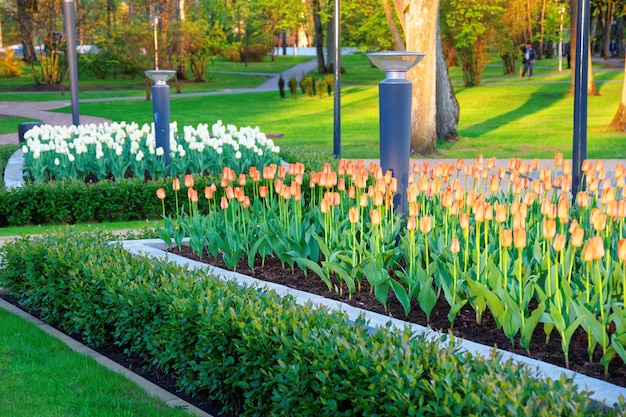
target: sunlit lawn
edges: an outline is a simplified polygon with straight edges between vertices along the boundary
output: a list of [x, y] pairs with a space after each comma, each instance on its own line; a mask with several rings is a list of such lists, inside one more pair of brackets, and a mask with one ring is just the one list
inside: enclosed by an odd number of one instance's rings
[[[496, 61], [489, 64], [483, 75], [483, 82], [479, 87], [469, 88], [462, 87], [462, 74], [458, 67], [450, 68], [450, 75], [456, 87], [456, 95], [461, 107], [459, 126], [461, 141], [454, 143], [439, 142], [437, 157], [456, 158], [470, 158], [481, 152], [484, 156], [535, 158], [551, 158], [555, 152], [563, 152], [566, 157], [572, 154], [573, 98], [568, 95], [572, 78], [563, 60], [563, 72], [558, 72], [558, 62], [556, 58], [537, 61], [534, 80], [520, 79], [518, 74], [503, 75], [502, 65]], [[306, 144], [333, 152], [333, 98], [324, 94], [324, 98], [303, 96], [299, 89], [299, 98], [280, 98], [277, 87], [275, 92], [191, 97], [179, 96], [172, 85], [171, 106], [171, 120], [183, 125], [211, 124], [218, 120], [238, 126], [257, 126], [266, 133], [284, 133], [284, 138], [275, 140], [281, 146]], [[341, 155], [350, 158], [377, 158], [379, 154], [378, 111], [378, 83], [385, 75], [370, 64], [364, 54], [343, 56], [343, 64], [347, 71], [342, 77], [341, 116]], [[622, 90], [623, 72], [604, 65], [598, 65], [594, 75], [601, 96], [588, 98], [588, 130], [587, 157], [592, 158], [626, 158], [626, 146], [622, 134], [609, 131], [607, 127], [617, 108]], [[99, 116], [116, 121], [133, 121], [144, 123], [153, 121], [151, 103], [145, 100], [81, 103], [81, 114]], [[272, 65], [294, 64], [313, 57], [280, 57], [277, 62], [262, 62], [254, 71], [268, 72]], [[239, 77], [218, 73], [211, 73], [215, 78], [215, 85], [227, 85], [229, 77], [236, 79], [237, 86], [246, 87]], [[213, 69], [241, 71], [241, 65], [217, 61], [211, 64]], [[121, 93], [108, 91], [80, 93], [102, 96]], [[71, 112], [70, 107], [60, 111]]]

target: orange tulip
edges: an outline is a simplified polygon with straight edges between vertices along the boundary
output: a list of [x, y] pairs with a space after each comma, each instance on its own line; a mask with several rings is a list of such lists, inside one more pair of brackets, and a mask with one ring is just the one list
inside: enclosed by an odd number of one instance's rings
[[461, 213], [459, 216], [459, 220], [461, 229], [465, 230], [469, 228], [469, 217], [468, 213]]
[[460, 244], [459, 239], [455, 237], [456, 238], [453, 238], [450, 245], [450, 249], [453, 254], [458, 254], [460, 251]]
[[494, 206], [495, 212], [495, 216], [496, 222], [501, 223], [505, 222], [507, 218], [506, 205], [502, 204], [497, 204], [497, 202]]
[[232, 186], [228, 186], [225, 191], [226, 198], [229, 200], [231, 200], [235, 198], [235, 196], [234, 191]]
[[262, 199], [263, 198], [267, 197], [269, 189], [269, 187], [267, 186], [259, 186], [259, 195]]
[[563, 194], [559, 201], [557, 207], [557, 216], [561, 222], [565, 224], [569, 221], [569, 212], [570, 210], [569, 203], [568, 199], [564, 197], [564, 195]]
[[430, 232], [432, 228], [432, 218], [429, 216], [424, 216], [419, 219], [420, 231], [421, 229], [422, 233], [426, 234]]
[[579, 191], [576, 198], [578, 206], [582, 208], [584, 208], [588, 207], [589, 203], [589, 196], [587, 192], [583, 191]]
[[501, 243], [503, 247], [508, 248], [512, 246], [513, 240], [513, 235], [511, 230], [507, 229], [502, 229], [500, 232], [500, 237]]
[[556, 252], [559, 252], [563, 250], [565, 246], [566, 240], [566, 238], [564, 234], [557, 234], [554, 239], [553, 243], [553, 247]]
[[321, 200], [320, 207], [321, 212], [325, 214], [329, 213], [330, 209], [330, 203], [329, 199], [325, 198]]
[[172, 183], [172, 187], [174, 191], [179, 191], [180, 189], [180, 182], [178, 178], [174, 178]]
[[184, 183], [185, 187], [190, 188], [194, 186], [194, 179], [192, 175], [188, 174], [186, 174], [184, 178]]
[[571, 174], [572, 164], [572, 162], [570, 161], [564, 161], [562, 167], [563, 174], [567, 176]]
[[591, 246], [592, 250], [592, 255], [594, 260], [598, 260], [603, 258], [605, 254], [604, 244], [602, 238], [599, 236], [594, 236], [594, 237], [590, 239]]
[[554, 161], [554, 165], [557, 167], [561, 166], [563, 163], [563, 154], [559, 152], [558, 152], [556, 153], [555, 154]]
[[156, 193], [157, 196], [160, 200], [164, 200], [166, 196], [166, 193], [164, 189], [163, 188], [159, 188]]
[[513, 217], [513, 228], [516, 229], [525, 229], [525, 223], [526, 217], [521, 214], [523, 213], [518, 211]]
[[556, 221], [552, 219], [545, 219], [542, 224], [542, 229], [543, 237], [546, 239], [551, 239], [555, 236], [556, 232]]
[[240, 186], [245, 186], [247, 181], [247, 179], [246, 175], [242, 173], [242, 174], [239, 175], [238, 182]]
[[371, 209], [370, 212], [370, 217], [372, 225], [372, 226], [376, 226], [380, 225], [381, 220], [379, 211], [376, 209]]
[[515, 248], [521, 249], [526, 247], [527, 241], [527, 239], [526, 230], [520, 227], [514, 229], [513, 238]]
[[576, 226], [572, 232], [571, 230], [571, 235], [570, 242], [573, 247], [578, 247], [582, 246], [584, 239], [584, 229], [580, 227]]
[[220, 206], [222, 210], [226, 210], [227, 209], [229, 204], [228, 203], [228, 199], [224, 196], [222, 196], [220, 204]]
[[367, 194], [361, 194], [360, 200], [359, 203], [360, 207], [367, 207], [369, 203], [369, 198]]
[[408, 231], [414, 231], [416, 228], [416, 217], [414, 216], [409, 216], [408, 220], [407, 218], [407, 223], [406, 227]]
[[626, 262], [626, 239], [620, 239], [618, 242], [617, 251], [618, 259], [623, 262]]
[[350, 223], [354, 224], [358, 223], [359, 219], [359, 210], [356, 206], [352, 206], [349, 210], [349, 219]]
[[410, 202], [409, 205], [409, 216], [414, 217], [418, 215], [420, 208], [420, 203], [418, 202]]
[[193, 203], [197, 203], [198, 201], [198, 191], [192, 188], [188, 188], [188, 196], [189, 200]]
[[209, 186], [205, 186], [204, 191], [205, 197], [207, 200], [211, 200], [213, 197], [213, 193], [214, 193], [213, 189]]

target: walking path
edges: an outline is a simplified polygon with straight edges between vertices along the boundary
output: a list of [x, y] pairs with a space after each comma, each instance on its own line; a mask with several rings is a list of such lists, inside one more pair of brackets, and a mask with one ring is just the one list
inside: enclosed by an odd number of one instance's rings
[[[34, 121], [40, 121], [46, 124], [64, 126], [72, 125], [72, 115], [50, 111], [56, 109], [71, 106], [69, 99], [64, 101], [36, 102], [0, 102], [0, 114], [28, 118]], [[236, 89], [226, 89], [217, 91], [181, 94], [176, 96], [203, 96], [259, 92], [278, 91], [278, 81], [281, 74], [258, 74], [254, 73], [249, 75], [256, 75], [268, 78], [264, 83], [254, 88]], [[299, 77], [304, 73], [308, 73], [317, 67], [316, 59], [297, 65], [281, 73], [286, 81], [293, 76]], [[79, 103], [97, 102], [123, 100], [145, 100], [145, 96], [138, 96], [134, 97], [110, 98], [79, 100]], [[18, 133], [0, 134], [0, 144], [18, 144]], [[80, 115], [80, 124], [102, 123], [111, 121], [100, 117]]]

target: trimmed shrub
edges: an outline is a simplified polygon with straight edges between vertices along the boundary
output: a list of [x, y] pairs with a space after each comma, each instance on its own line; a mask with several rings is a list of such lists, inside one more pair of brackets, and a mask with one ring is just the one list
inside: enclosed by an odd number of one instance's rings
[[109, 244], [110, 235], [69, 233], [63, 235], [21, 239], [0, 248], [3, 266], [0, 270], [0, 285], [10, 289], [24, 306], [39, 311], [43, 320], [56, 325], [92, 344], [115, 343], [144, 357], [153, 367], [177, 375], [182, 389], [191, 394], [205, 394], [244, 416], [349, 416], [488, 415], [507, 416], [582, 415], [587, 416], [620, 415], [626, 408], [623, 402], [611, 409], [590, 401], [587, 392], [579, 392], [567, 378], [541, 381], [529, 376], [529, 370], [510, 361], [501, 363], [497, 354], [487, 358], [477, 358], [458, 350], [454, 341], [436, 340], [387, 327], [371, 329], [362, 318], [351, 323], [343, 313], [329, 313], [325, 308], [295, 304], [291, 297], [282, 298], [272, 291], [253, 287], [238, 287], [234, 282], [223, 282], [200, 270], [190, 270], [143, 257], [133, 257], [116, 244]]

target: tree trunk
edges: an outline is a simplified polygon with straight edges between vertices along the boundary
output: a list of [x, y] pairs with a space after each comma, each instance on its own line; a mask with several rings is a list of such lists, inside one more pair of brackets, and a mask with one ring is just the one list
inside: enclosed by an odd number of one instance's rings
[[626, 73], [625, 71], [622, 93], [620, 102], [616, 113], [612, 121], [609, 126], [611, 128], [617, 131], [621, 131], [622, 132], [626, 131]]
[[388, 0], [382, 0], [383, 9], [394, 41], [394, 49], [397, 51], [402, 51], [406, 50], [402, 37], [397, 27], [394, 17], [393, 12], [391, 8]]
[[[37, 4], [35, 0], [17, 0], [17, 12], [20, 37], [22, 44], [23, 60], [31, 65], [31, 70], [33, 70], [33, 74], [36, 78], [32, 65], [36, 60], [35, 50], [33, 40], [33, 14], [37, 9]], [[36, 79], [36, 83], [39, 84], [39, 81]]]
[[324, 55], [323, 51], [324, 39], [323, 29], [320, 16], [321, 8], [319, 0], [313, 0], [313, 10], [314, 26], [315, 36], [314, 40], [316, 49], [317, 62], [318, 72], [322, 74], [326, 73], [326, 68]]
[[454, 92], [447, 68], [440, 35], [439, 20], [438, 18], [436, 41], [436, 132], [437, 138], [444, 138], [448, 141], [459, 141], [458, 129], [460, 108]]
[[[577, 32], [578, 6], [578, 0], [570, 0], [571, 20], [571, 40], [570, 45], [571, 67], [572, 73], [570, 89], [568, 95], [573, 96], [574, 95], [575, 81], [575, 73], [577, 54], [576, 46]], [[592, 63], [591, 44], [589, 45], [588, 64], [588, 80], [587, 91], [589, 96], [598, 96], [599, 94], [593, 78]]]
[[537, 54], [537, 59], [541, 59], [544, 55], [544, 41], [545, 21], [546, 5], [547, 1], [543, 0], [542, 3], [541, 15], [540, 26], [540, 39], [539, 41]]
[[431, 154], [435, 152], [437, 135], [436, 126], [436, 65], [437, 61], [436, 50], [436, 40], [439, 5], [439, 0], [409, 0], [405, 15], [406, 41], [407, 51], [418, 51], [426, 54], [422, 61], [407, 74], [408, 79], [413, 82], [411, 133], [411, 152], [419, 154]]
[[335, 16], [331, 16], [328, 22], [327, 27], [326, 48], [327, 52], [326, 57], [326, 68], [328, 73], [333, 73], [335, 65], [335, 33], [334, 29], [335, 23]]
[[610, 1], [606, 6], [606, 8], [603, 20], [603, 27], [602, 50], [602, 56], [605, 60], [610, 58], [611, 27], [611, 23], [613, 19], [613, 13], [615, 5]]

